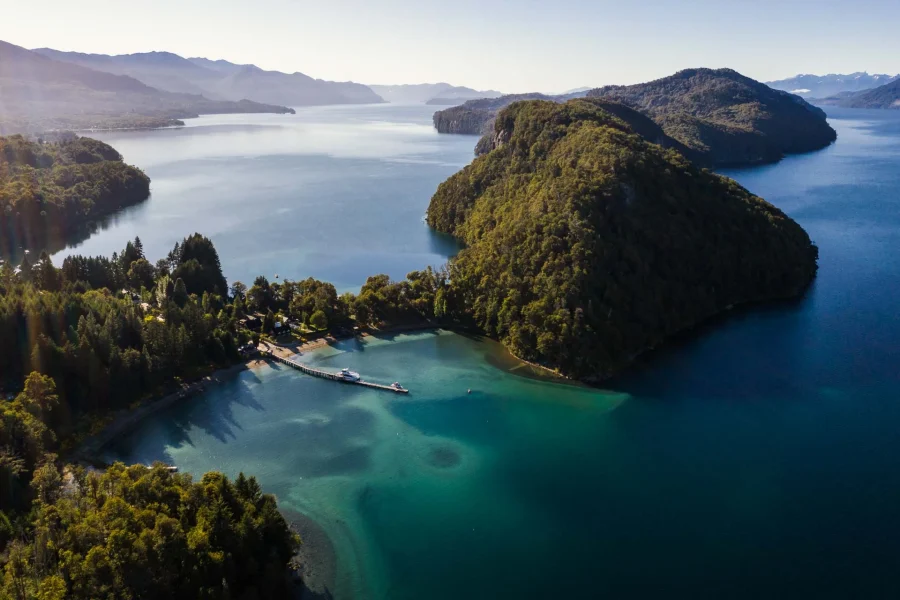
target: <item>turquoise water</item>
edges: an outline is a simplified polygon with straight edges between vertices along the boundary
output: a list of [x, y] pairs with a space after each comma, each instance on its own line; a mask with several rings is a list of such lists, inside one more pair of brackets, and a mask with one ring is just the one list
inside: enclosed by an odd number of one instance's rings
[[514, 598], [888, 598], [900, 595], [900, 393], [900, 319], [897, 301], [900, 296], [900, 113], [851, 112], [831, 115], [840, 141], [822, 152], [790, 158], [774, 166], [728, 173], [799, 220], [820, 246], [820, 274], [809, 294], [799, 302], [735, 314], [663, 349], [602, 390], [538, 381], [509, 371], [510, 361], [494, 343], [447, 333], [422, 333], [363, 343], [348, 341], [301, 358], [333, 369], [348, 366], [379, 382], [402, 381], [413, 393], [403, 396], [314, 379], [283, 367], [266, 367], [242, 375], [144, 423], [113, 455], [132, 461], [165, 459], [195, 474], [211, 469], [254, 472], [283, 506], [312, 515], [333, 538], [341, 563], [334, 597], [387, 599]]
[[151, 199], [108, 220], [89, 238], [53, 256], [58, 265], [69, 254], [106, 255], [121, 251], [128, 240], [140, 235], [146, 254], [154, 260], [165, 256], [176, 242], [197, 231], [213, 239], [229, 282], [240, 280], [249, 285], [257, 275], [297, 279], [311, 276], [334, 283], [339, 290], [357, 290], [369, 275], [385, 273], [400, 279], [410, 271], [444, 263], [458, 248], [452, 239], [431, 231], [423, 222], [427, 205], [438, 184], [472, 160], [476, 136], [438, 136], [430, 122], [435, 107], [386, 105], [303, 107], [294, 115], [216, 115], [187, 120], [185, 128], [148, 131], [114, 132], [90, 134], [114, 146], [127, 162], [143, 169], [151, 178]]

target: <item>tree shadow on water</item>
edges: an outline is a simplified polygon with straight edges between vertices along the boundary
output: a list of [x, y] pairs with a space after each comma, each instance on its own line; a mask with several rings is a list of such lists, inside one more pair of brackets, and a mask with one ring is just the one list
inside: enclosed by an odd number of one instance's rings
[[[205, 453], [220, 451], [192, 437], [203, 437], [198, 430], [225, 446], [240, 438], [240, 447], [234, 451], [224, 450], [232, 464], [265, 462], [274, 481], [358, 474], [371, 468], [371, 448], [376, 437], [375, 416], [371, 411], [347, 403], [356, 397], [354, 386], [344, 386], [297, 373], [305, 385], [289, 388], [290, 394], [283, 394], [284, 388], [276, 388], [280, 396], [271, 398], [263, 405], [246, 389], [247, 381], [243, 379], [224, 382], [201, 396], [185, 400], [142, 425], [137, 434], [110, 447], [112, 457], [140, 462], [171, 461], [170, 448], [189, 446]], [[272, 418], [245, 420], [240, 413], [240, 408], [249, 408], [258, 412], [271, 411]], [[289, 367], [281, 366], [286, 375], [295, 374]], [[322, 393], [320, 386], [328, 386], [328, 393]], [[245, 431], [251, 420], [253, 431]]]
[[718, 401], [723, 399], [742, 400], [764, 397], [788, 397], [809, 393], [809, 384], [797, 372], [802, 372], [809, 341], [814, 325], [807, 316], [808, 298], [741, 307], [707, 320], [696, 327], [673, 336], [666, 343], [639, 356], [634, 363], [621, 373], [600, 383], [599, 387], [640, 397], [673, 400], [689, 398]]
[[[201, 392], [178, 400], [173, 404], [162, 409], [137, 425], [121, 438], [110, 443], [105, 450], [106, 454], [144, 459], [148, 462], [155, 460], [167, 461], [171, 459], [166, 447], [195, 446], [189, 431], [199, 429], [224, 444], [236, 438], [236, 431], [244, 430], [234, 413], [235, 405], [261, 412], [267, 409], [245, 390], [250, 377], [250, 385], [262, 382], [255, 373], [243, 371], [240, 378], [230, 375], [212, 376], [212, 384]], [[140, 456], [133, 456], [137, 451]]]

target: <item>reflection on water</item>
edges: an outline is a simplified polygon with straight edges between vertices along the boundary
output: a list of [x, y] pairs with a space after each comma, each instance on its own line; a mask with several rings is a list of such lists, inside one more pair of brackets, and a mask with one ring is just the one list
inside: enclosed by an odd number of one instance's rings
[[[44, 250], [53, 256], [66, 249], [76, 248], [93, 236], [113, 228], [121, 227], [129, 222], [142, 219], [141, 212], [147, 210], [150, 197], [138, 204], [123, 208], [116, 212], [85, 224], [81, 227], [70, 229], [64, 232], [56, 231], [44, 232], [44, 236], [28, 246], [22, 244], [12, 235], [0, 235], [0, 258], [14, 265], [20, 264], [24, 257], [25, 250], [29, 250], [33, 259]], [[62, 257], [57, 257], [56, 267], [60, 267]], [[119, 252], [124, 248], [124, 245], [113, 252]]]
[[258, 275], [295, 279], [312, 276], [334, 283], [340, 291], [358, 289], [368, 276], [383, 272], [400, 279], [412, 270], [441, 265], [459, 250], [453, 239], [433, 232], [422, 219], [436, 186], [473, 159], [474, 137], [438, 135], [431, 126], [431, 107], [369, 106], [301, 108], [296, 115], [217, 115], [188, 120], [187, 127], [152, 131], [106, 132], [95, 135], [121, 152], [126, 161], [143, 169], [151, 178], [152, 198], [137, 211], [128, 212], [56, 254], [56, 263], [69, 254], [108, 255], [123, 248], [129, 239], [140, 236], [146, 253], [153, 260], [165, 256], [177, 241], [197, 231], [214, 241], [227, 279], [250, 283]]

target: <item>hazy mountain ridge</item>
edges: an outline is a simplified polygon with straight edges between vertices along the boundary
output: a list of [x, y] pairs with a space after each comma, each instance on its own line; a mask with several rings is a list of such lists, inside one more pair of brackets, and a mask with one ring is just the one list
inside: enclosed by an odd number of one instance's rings
[[264, 112], [285, 113], [294, 111], [284, 106], [270, 105], [244, 100], [238, 102], [214, 100], [198, 95], [160, 91], [132, 77], [89, 68], [73, 63], [58, 61], [9, 43], [0, 42], [0, 133], [37, 131], [60, 128], [156, 127], [180, 123], [176, 120], [202, 114]]
[[218, 77], [217, 72], [201, 67], [177, 55], [166, 52], [153, 52], [125, 55], [109, 55], [59, 51], [49, 48], [37, 48], [34, 52], [58, 61], [66, 62], [93, 69], [132, 77], [150, 86], [166, 91], [179, 93], [202, 94], [212, 99], [222, 99], [201, 86], [196, 82], [211, 81]]
[[773, 81], [767, 83], [770, 87], [799, 95], [805, 98], [825, 98], [848, 92], [856, 92], [878, 87], [897, 79], [900, 75], [876, 74], [870, 74], [866, 72], [857, 72], [849, 74], [829, 74], [825, 75], [801, 74], [794, 77]]
[[315, 79], [299, 72], [290, 74], [277, 71], [267, 71], [254, 65], [241, 65], [222, 60], [213, 60], [197, 57], [188, 59], [169, 52], [151, 52], [119, 55], [87, 54], [40, 48], [36, 52], [53, 59], [111, 73], [130, 76], [161, 90], [180, 93], [201, 94], [210, 99], [234, 101], [248, 99], [258, 102], [294, 106], [340, 104], [381, 103], [383, 99], [366, 86], [351, 82], [335, 82]]
[[849, 108], [888, 109], [900, 109], [900, 78], [899, 78], [877, 88], [851, 93], [846, 92], [833, 97], [817, 100], [815, 101], [824, 105], [831, 105]]
[[407, 104], [421, 103], [439, 105], [459, 103], [467, 100], [481, 98], [495, 98], [501, 96], [501, 92], [494, 90], [485, 90], [481, 91], [463, 86], [456, 86], [444, 82], [436, 83], [385, 85], [376, 84], [368, 86], [387, 101], [392, 103]]

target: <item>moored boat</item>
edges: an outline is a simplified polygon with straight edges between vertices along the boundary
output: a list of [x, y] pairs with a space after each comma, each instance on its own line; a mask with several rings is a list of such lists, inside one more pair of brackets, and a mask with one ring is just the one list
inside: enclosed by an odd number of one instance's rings
[[361, 376], [357, 373], [352, 371], [347, 368], [343, 368], [338, 374], [343, 380], [348, 381], [357, 382], [361, 380]]

